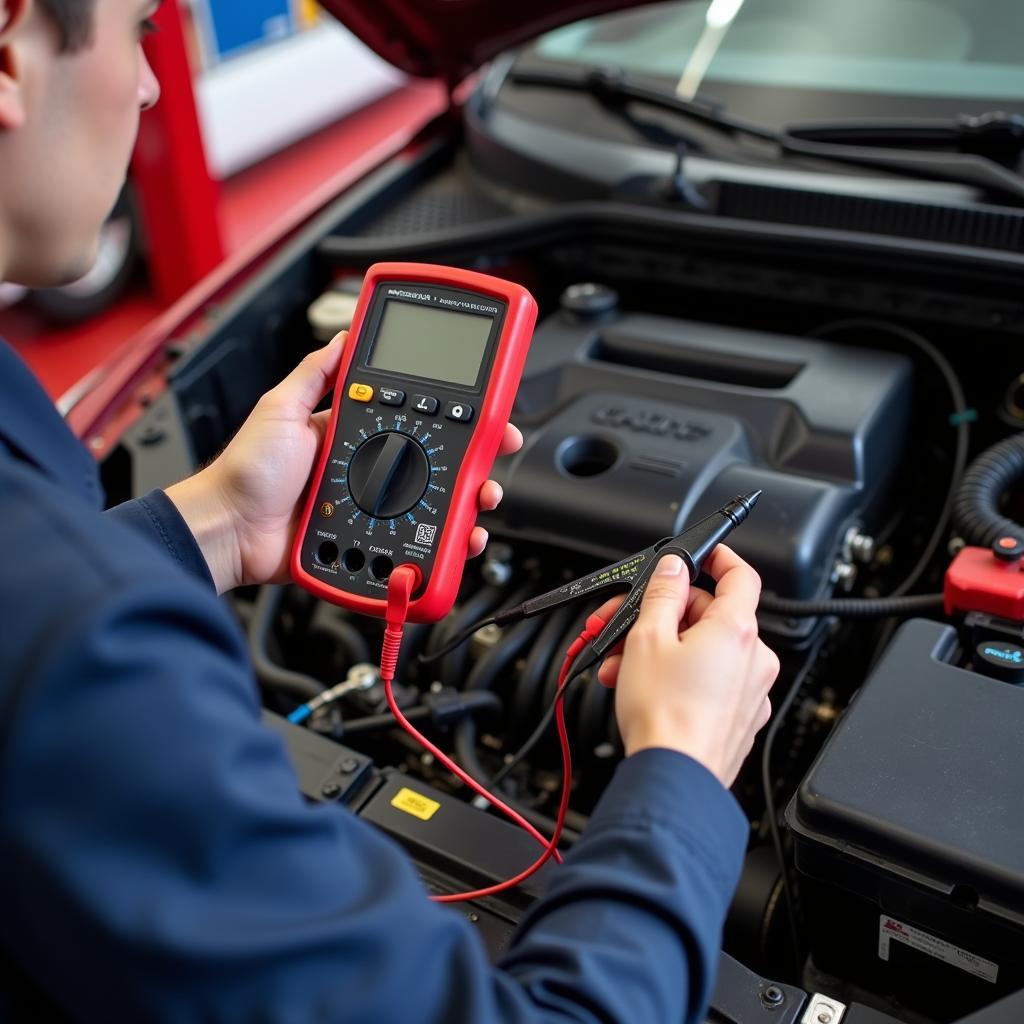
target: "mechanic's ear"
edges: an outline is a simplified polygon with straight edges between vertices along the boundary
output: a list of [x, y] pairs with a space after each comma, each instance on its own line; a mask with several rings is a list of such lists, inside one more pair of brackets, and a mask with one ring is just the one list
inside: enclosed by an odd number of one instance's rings
[[0, 131], [19, 127], [24, 121], [24, 107], [21, 92], [21, 73], [13, 42], [16, 31], [31, 11], [34, 0], [0, 0]]

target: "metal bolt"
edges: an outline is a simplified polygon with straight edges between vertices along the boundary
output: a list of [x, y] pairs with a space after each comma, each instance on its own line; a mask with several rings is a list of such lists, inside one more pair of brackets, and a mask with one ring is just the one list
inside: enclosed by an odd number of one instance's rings
[[845, 1013], [846, 1005], [832, 998], [815, 992], [811, 997], [806, 1010], [799, 1024], [839, 1024]]
[[761, 1001], [766, 1008], [773, 1008], [778, 1006], [784, 1001], [785, 997], [784, 992], [777, 986], [771, 985], [762, 992], [761, 997]]
[[468, 920], [472, 923], [478, 923], [480, 919], [479, 914], [473, 912], [468, 915]]
[[336, 799], [342, 793], [342, 787], [340, 783], [332, 780], [327, 782], [322, 786], [321, 795], [324, 799]]
[[862, 564], [869, 564], [874, 558], [876, 543], [873, 537], [854, 528], [847, 536], [847, 542], [852, 559]]
[[501, 543], [491, 543], [486, 550], [483, 563], [481, 567], [481, 574], [486, 582], [495, 586], [503, 586], [511, 578], [513, 570], [512, 563], [513, 551], [509, 545]]
[[347, 758], [340, 763], [339, 768], [341, 772], [350, 774], [356, 771], [359, 767], [359, 760], [351, 756], [351, 758]]
[[852, 588], [857, 576], [857, 570], [855, 566], [848, 562], [839, 561], [835, 564], [832, 576], [832, 580], [842, 592], [849, 592]]
[[347, 673], [345, 682], [346, 686], [346, 692], [366, 690], [377, 684], [379, 680], [379, 668], [371, 663], [357, 663], [350, 667]]
[[502, 634], [502, 628], [495, 624], [489, 624], [480, 628], [473, 636], [473, 642], [478, 645], [486, 649], [493, 647], [501, 640]]

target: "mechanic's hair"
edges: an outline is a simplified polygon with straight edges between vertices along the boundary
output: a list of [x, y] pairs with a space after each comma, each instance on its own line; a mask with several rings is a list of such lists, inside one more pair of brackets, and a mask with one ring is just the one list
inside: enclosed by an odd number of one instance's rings
[[68, 52], [78, 51], [88, 44], [92, 35], [93, 16], [96, 0], [39, 0], [41, 6], [48, 14], [57, 27], [62, 50]]

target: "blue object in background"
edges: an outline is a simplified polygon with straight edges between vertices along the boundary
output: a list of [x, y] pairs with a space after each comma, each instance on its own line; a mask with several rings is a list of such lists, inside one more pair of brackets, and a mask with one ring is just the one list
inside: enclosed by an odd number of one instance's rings
[[201, 6], [206, 8], [207, 22], [210, 28], [210, 45], [211, 55], [221, 60], [264, 43], [276, 41], [291, 35], [296, 31], [295, 19], [290, 0], [204, 0]]

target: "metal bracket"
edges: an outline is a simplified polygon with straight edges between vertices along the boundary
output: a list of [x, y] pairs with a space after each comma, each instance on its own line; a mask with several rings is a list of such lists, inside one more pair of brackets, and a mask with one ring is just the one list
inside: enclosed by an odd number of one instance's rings
[[814, 993], [811, 997], [801, 1020], [800, 1024], [840, 1024], [847, 1008], [845, 1004], [819, 993]]

